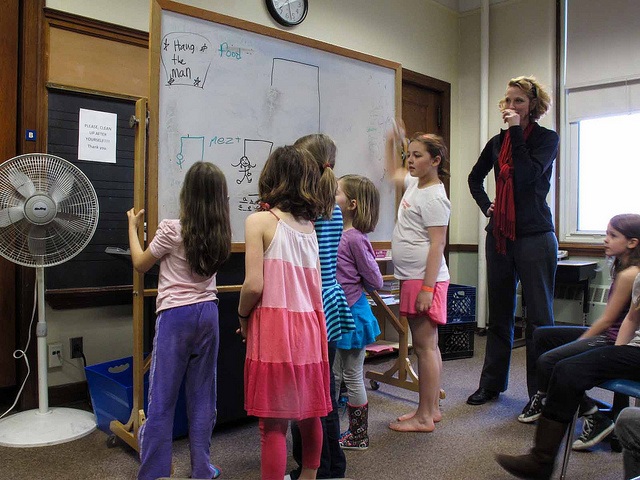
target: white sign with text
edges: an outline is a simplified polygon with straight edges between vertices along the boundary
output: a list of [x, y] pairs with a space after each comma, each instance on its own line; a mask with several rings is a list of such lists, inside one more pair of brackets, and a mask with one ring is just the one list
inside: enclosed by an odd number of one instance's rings
[[80, 109], [79, 114], [79, 130], [78, 153], [78, 160], [93, 161], [111, 163], [116, 163], [116, 142], [117, 114], [85, 109]]

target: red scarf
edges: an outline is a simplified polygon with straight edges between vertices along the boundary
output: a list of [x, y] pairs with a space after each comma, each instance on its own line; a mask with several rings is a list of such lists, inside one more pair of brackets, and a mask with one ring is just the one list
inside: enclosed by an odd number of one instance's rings
[[[506, 131], [498, 158], [499, 173], [496, 183], [496, 195], [495, 206], [493, 214], [493, 234], [496, 240], [496, 251], [501, 254], [506, 254], [506, 239], [514, 241], [516, 237], [515, 233], [516, 227], [516, 219], [514, 195], [513, 176], [514, 169], [513, 164], [511, 139], [509, 130]], [[532, 121], [523, 131], [525, 142], [533, 128], [534, 124]]]

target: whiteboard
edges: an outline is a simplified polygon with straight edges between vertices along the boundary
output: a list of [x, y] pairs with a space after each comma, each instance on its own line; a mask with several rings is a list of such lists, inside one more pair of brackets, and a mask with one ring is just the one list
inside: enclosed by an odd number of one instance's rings
[[[325, 133], [332, 137], [337, 146], [336, 176], [353, 173], [366, 175], [377, 185], [381, 195], [380, 222], [369, 238], [374, 241], [390, 241], [395, 219], [395, 187], [386, 177], [384, 154], [385, 133], [396, 115], [399, 64], [377, 59], [265, 27], [167, 1], [156, 0], [152, 24], [150, 123], [150, 165], [157, 161], [157, 220], [179, 217], [179, 193], [186, 171], [194, 162], [207, 161], [218, 165], [225, 174], [229, 188], [233, 242], [244, 242], [244, 220], [257, 207], [259, 175], [271, 151], [278, 146], [292, 143], [301, 136], [312, 133]], [[154, 188], [155, 178], [152, 172], [149, 189]]]

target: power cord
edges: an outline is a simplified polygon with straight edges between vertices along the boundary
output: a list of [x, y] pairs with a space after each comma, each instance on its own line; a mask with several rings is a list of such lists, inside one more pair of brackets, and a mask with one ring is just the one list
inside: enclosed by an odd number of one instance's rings
[[27, 371], [25, 378], [17, 394], [14, 402], [9, 409], [5, 411], [1, 416], [0, 414], [0, 419], [4, 418], [10, 411], [14, 409], [30, 375], [30, 366], [26, 352], [28, 351], [29, 346], [31, 339], [31, 332], [34, 319], [35, 319], [37, 307], [37, 289], [34, 285], [34, 304], [31, 321], [30, 322], [28, 332], [28, 336], [26, 344], [24, 350], [17, 349], [13, 353], [13, 357], [17, 360], [23, 357], [26, 365]]
[[[62, 362], [84, 372], [85, 372], [87, 366], [87, 362], [86, 357], [83, 352], [82, 354], [81, 352], [81, 357], [77, 357], [82, 359], [83, 364], [83, 368], [78, 367], [78, 365], [74, 362], [65, 359], [61, 357]], [[90, 392], [89, 386], [87, 381], [87, 399], [89, 406], [93, 409]]]
[[[93, 408], [90, 391], [89, 386], [87, 381], [87, 395], [88, 403], [92, 410], [93, 410]], [[86, 373], [87, 361], [85, 356], [83, 352], [81, 355], [84, 367], [83, 371], [85, 371]]]

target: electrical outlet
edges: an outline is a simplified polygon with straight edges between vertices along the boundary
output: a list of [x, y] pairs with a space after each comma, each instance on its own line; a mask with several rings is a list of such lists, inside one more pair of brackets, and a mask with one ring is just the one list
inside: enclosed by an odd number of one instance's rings
[[83, 354], [83, 337], [75, 337], [70, 339], [70, 358], [74, 359], [75, 358], [82, 358]]
[[62, 343], [53, 343], [48, 345], [48, 368], [62, 367]]

